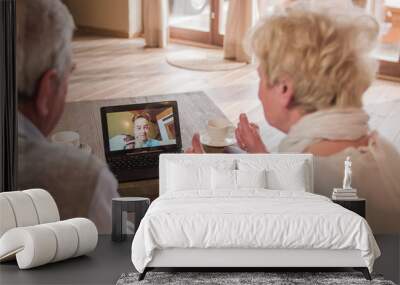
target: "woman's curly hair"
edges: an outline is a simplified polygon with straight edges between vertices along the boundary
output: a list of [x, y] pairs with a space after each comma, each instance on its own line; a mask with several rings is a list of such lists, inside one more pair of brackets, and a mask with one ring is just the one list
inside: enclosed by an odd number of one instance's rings
[[294, 82], [294, 96], [292, 104], [300, 107], [306, 112], [311, 112], [322, 109], [333, 107], [362, 107], [362, 94], [367, 90], [375, 76], [377, 65], [375, 61], [371, 59], [370, 53], [375, 45], [379, 31], [379, 26], [375, 19], [354, 6], [330, 9], [310, 0], [306, 2], [298, 1], [266, 17], [250, 33], [249, 48], [255, 55], [260, 62], [261, 69], [266, 75], [270, 85], [277, 83], [282, 76], [289, 76]]

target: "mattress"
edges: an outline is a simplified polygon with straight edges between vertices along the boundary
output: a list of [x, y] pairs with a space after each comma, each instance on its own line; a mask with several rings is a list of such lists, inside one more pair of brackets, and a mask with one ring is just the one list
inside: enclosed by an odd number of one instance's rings
[[152, 260], [156, 250], [179, 248], [180, 249], [283, 249], [321, 249], [344, 250], [359, 250], [366, 266], [372, 271], [374, 260], [381, 254], [367, 222], [360, 216], [334, 203], [326, 197], [306, 192], [257, 189], [247, 189], [239, 191], [224, 191], [208, 195], [204, 194], [200, 195], [198, 191], [171, 192], [163, 195], [154, 201], [140, 224], [132, 244], [132, 261], [136, 269], [141, 273]]

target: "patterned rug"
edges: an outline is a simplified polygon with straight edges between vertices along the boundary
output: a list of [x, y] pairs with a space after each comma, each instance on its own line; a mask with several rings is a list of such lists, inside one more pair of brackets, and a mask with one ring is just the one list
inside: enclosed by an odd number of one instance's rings
[[272, 285], [289, 285], [308, 284], [341, 285], [375, 284], [378, 285], [396, 285], [392, 281], [384, 280], [382, 276], [372, 275], [373, 281], [366, 280], [360, 272], [320, 272], [316, 273], [308, 272], [281, 272], [277, 273], [273, 272], [212, 272], [148, 272], [144, 280], [138, 282], [138, 273], [133, 273], [123, 274], [117, 282], [117, 285], [137, 285], [156, 284], [161, 285], [165, 284], [176, 285], [196, 284], [231, 285], [263, 284]]

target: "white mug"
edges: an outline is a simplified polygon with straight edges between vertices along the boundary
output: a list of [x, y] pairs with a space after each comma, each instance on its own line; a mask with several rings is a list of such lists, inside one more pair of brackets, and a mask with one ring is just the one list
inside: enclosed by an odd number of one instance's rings
[[77, 132], [71, 131], [63, 131], [55, 133], [51, 136], [51, 141], [54, 143], [60, 144], [69, 145], [79, 148], [80, 146], [80, 136]]
[[207, 128], [207, 132], [211, 142], [214, 143], [224, 142], [228, 135], [233, 129], [233, 127], [229, 121], [225, 119], [221, 118], [215, 118], [217, 119], [212, 119], [208, 121]]

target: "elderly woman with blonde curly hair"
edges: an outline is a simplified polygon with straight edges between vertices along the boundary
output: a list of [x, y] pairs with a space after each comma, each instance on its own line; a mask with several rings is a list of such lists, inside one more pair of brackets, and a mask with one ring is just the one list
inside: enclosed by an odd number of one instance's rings
[[[377, 39], [379, 28], [374, 19], [351, 6], [352, 14], [343, 9], [329, 10], [316, 7], [309, 1], [290, 5], [281, 11], [267, 17], [261, 21], [251, 34], [251, 47], [259, 62], [258, 72], [260, 79], [258, 96], [264, 110], [265, 118], [270, 125], [287, 134], [278, 147], [280, 153], [311, 153], [315, 155], [315, 193], [330, 196], [334, 187], [340, 187], [343, 176], [343, 162], [349, 155], [353, 162], [353, 187], [358, 189], [359, 196], [367, 199], [367, 219], [375, 233], [400, 233], [400, 157], [396, 150], [376, 132], [371, 131], [368, 126], [368, 116], [362, 108], [362, 95], [370, 86], [375, 76], [376, 64], [370, 59], [369, 54]], [[263, 143], [257, 126], [249, 122], [245, 114], [241, 114], [236, 132], [237, 143], [242, 149], [250, 153], [268, 153], [268, 147]], [[192, 147], [187, 151], [199, 153], [204, 152], [199, 141], [199, 135], [194, 135]]]

